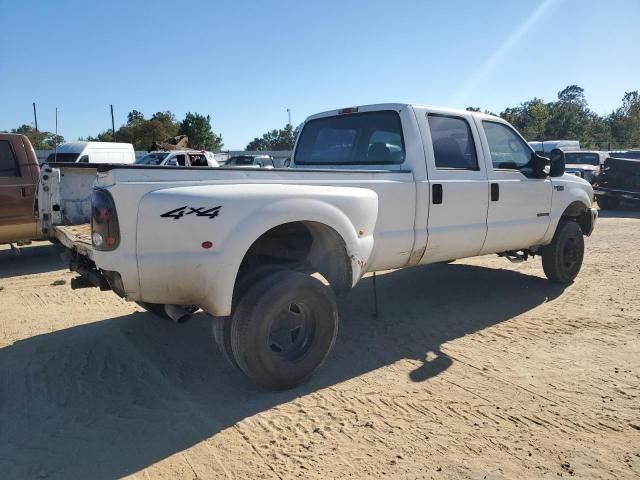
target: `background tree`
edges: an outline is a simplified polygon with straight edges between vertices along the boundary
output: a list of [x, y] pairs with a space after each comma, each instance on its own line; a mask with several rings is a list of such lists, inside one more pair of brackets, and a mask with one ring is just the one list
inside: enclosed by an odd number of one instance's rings
[[195, 113], [188, 112], [179, 127], [178, 135], [187, 135], [189, 139], [188, 147], [207, 150], [218, 152], [222, 148], [223, 144], [221, 135], [215, 134], [212, 130], [211, 123], [211, 119], [209, 115], [205, 116]]
[[127, 117], [127, 123], [118, 129], [116, 133], [116, 138], [120, 142], [132, 143], [135, 150], [146, 150], [152, 145], [154, 141], [163, 141], [167, 138], [178, 135], [179, 124], [176, 122], [175, 117], [170, 111], [156, 112], [149, 120], [145, 119], [143, 114], [136, 110], [132, 110]]
[[558, 93], [558, 101], [549, 105], [550, 114], [545, 127], [545, 137], [549, 139], [577, 139], [587, 144], [589, 140], [585, 135], [589, 118], [589, 111], [583, 89], [576, 85], [570, 85]]
[[11, 133], [18, 133], [27, 136], [35, 149], [41, 149], [45, 150], [54, 149], [56, 141], [59, 144], [64, 142], [64, 138], [60, 135], [56, 136], [54, 133], [46, 131], [37, 131], [29, 125], [25, 124], [11, 130]]
[[267, 151], [292, 150], [297, 136], [302, 125], [300, 125], [294, 129], [291, 124], [287, 124], [283, 129], [275, 129], [264, 134], [261, 137], [257, 137], [246, 146], [244, 150], [253, 151]]

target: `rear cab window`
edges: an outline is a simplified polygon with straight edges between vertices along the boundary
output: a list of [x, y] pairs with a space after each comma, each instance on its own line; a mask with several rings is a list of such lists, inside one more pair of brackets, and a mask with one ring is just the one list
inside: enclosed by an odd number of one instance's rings
[[469, 124], [464, 118], [453, 116], [438, 114], [429, 114], [427, 118], [431, 135], [434, 154], [435, 165], [437, 169], [446, 169], [479, 170], [478, 162], [475, 145]]
[[405, 147], [400, 117], [396, 111], [382, 110], [382, 111], [351, 113], [343, 115], [319, 118], [308, 121], [300, 134], [294, 155], [294, 163], [298, 165], [381, 165], [402, 164], [405, 159]]

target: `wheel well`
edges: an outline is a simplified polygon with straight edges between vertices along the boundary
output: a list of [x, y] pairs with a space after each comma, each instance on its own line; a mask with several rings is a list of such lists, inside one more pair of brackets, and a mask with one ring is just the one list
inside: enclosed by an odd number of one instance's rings
[[573, 201], [565, 210], [562, 215], [563, 218], [569, 218], [574, 219], [578, 224], [583, 232], [583, 234], [588, 235], [590, 231], [590, 225], [592, 220], [591, 215], [589, 211], [587, 206], [583, 203], [579, 201]]
[[337, 295], [347, 292], [351, 287], [352, 276], [351, 265], [344, 240], [335, 230], [322, 223], [307, 221], [299, 221], [280, 225], [269, 230], [263, 234], [254, 242], [246, 253], [241, 263], [236, 279], [234, 290], [234, 297], [243, 279], [255, 272], [268, 270], [269, 268], [302, 271], [310, 274], [319, 273], [323, 276]]

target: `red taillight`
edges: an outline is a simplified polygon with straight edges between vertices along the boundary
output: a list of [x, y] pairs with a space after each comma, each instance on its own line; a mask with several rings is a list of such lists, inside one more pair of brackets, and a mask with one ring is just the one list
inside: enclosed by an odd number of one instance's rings
[[105, 251], [114, 250], [119, 245], [120, 235], [117, 215], [114, 202], [110, 194], [105, 189], [95, 189], [92, 194], [91, 200], [92, 208], [92, 216], [91, 220], [92, 232], [92, 244], [96, 250]]

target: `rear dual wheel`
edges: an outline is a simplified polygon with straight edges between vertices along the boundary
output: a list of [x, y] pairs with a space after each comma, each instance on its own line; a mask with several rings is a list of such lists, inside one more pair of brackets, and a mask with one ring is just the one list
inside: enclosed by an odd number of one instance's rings
[[292, 271], [278, 271], [265, 276], [249, 286], [238, 300], [231, 317], [215, 320], [214, 335], [225, 357], [240, 368], [246, 375], [260, 387], [271, 390], [279, 390], [292, 388], [308, 379], [324, 361], [333, 347], [337, 335], [338, 317], [337, 307], [332, 290], [317, 279], [306, 274]]

